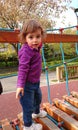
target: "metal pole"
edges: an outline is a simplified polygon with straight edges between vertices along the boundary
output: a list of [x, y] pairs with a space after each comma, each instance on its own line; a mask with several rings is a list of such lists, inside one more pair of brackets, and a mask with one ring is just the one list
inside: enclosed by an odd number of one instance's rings
[[78, 9], [77, 7], [74, 11], [76, 15], [77, 19], [77, 26], [78, 24]]
[[[74, 11], [76, 15], [77, 19], [77, 36], [78, 34], [78, 8], [75, 8]], [[78, 41], [76, 44], [76, 52], [78, 56]]]

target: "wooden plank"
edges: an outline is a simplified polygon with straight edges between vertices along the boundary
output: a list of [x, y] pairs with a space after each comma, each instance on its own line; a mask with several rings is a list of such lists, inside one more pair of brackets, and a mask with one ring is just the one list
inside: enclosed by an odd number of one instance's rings
[[22, 113], [19, 113], [17, 116], [20, 121], [19, 128], [21, 130], [23, 130], [23, 125], [24, 125], [23, 121], [23, 117]]
[[72, 35], [66, 34], [47, 34], [47, 36], [45, 40], [45, 42], [52, 43], [61, 43], [59, 42], [65, 43], [69, 43], [78, 42], [78, 36], [76, 35], [74, 35], [70, 34]]
[[37, 118], [34, 120], [38, 123], [42, 124], [43, 126], [43, 130], [60, 130], [51, 120], [46, 117], [44, 118]]
[[4, 31], [0, 31], [0, 42], [5, 43], [9, 42], [10, 43], [18, 43], [19, 39], [18, 41], [18, 36], [19, 32], [15, 31], [10, 32]]
[[[44, 44], [45, 42], [48, 43], [58, 43], [62, 42], [65, 43], [69, 43], [78, 42], [78, 35], [74, 35], [70, 34], [72, 35], [66, 34], [55, 34], [49, 33], [48, 35], [47, 33], [46, 39], [45, 37]], [[7, 31], [0, 31], [0, 42], [5, 43], [9, 42], [10, 43], [18, 43], [19, 42], [18, 38], [19, 30], [15, 31], [11, 31], [13, 32], [9, 31], [11, 32]]]
[[16, 118], [12, 120], [11, 123], [14, 130], [19, 129], [19, 127], [18, 127], [20, 123], [20, 120], [17, 118]]
[[78, 99], [74, 97], [73, 98], [70, 94], [70, 96], [66, 95], [62, 97], [68, 102], [74, 106], [78, 108]]
[[77, 108], [73, 106], [68, 103], [69, 104], [66, 103], [62, 100], [57, 99], [53, 99], [54, 104], [59, 108], [68, 114], [72, 116], [74, 116], [74, 119], [75, 117], [78, 121], [78, 109]]
[[69, 130], [78, 130], [78, 121], [77, 121], [70, 116], [66, 113], [62, 111], [54, 106], [52, 106], [52, 105], [48, 103], [44, 103], [43, 105], [45, 109], [48, 113], [48, 114], [58, 121], [61, 121], [59, 122], [63, 121], [63, 123], [64, 121], [63, 126]]
[[2, 128], [2, 125], [1, 120], [0, 122], [0, 130], [2, 130], [1, 126]]
[[72, 91], [71, 94], [73, 97], [78, 98], [78, 92]]
[[[44, 118], [39, 118], [35, 119], [35, 122], [39, 123], [43, 125], [43, 130], [60, 130], [53, 122], [46, 117]], [[21, 113], [17, 115], [18, 119], [20, 119], [20, 127], [19, 125], [20, 130], [23, 130], [22, 127], [23, 129], [22, 124], [23, 126], [22, 113]]]
[[9, 123], [8, 119], [3, 119], [5, 120], [1, 120], [2, 125], [2, 129], [5, 130], [14, 130], [10, 124], [10, 121]]

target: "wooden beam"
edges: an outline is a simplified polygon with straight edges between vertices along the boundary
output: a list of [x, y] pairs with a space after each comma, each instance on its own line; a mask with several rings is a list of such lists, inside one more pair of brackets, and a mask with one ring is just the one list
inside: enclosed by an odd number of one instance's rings
[[69, 43], [78, 42], [78, 36], [76, 35], [74, 35], [70, 34], [72, 35], [66, 34], [47, 34], [47, 36], [45, 40], [45, 42], [52, 43], [61, 43], [59, 42], [65, 43]]
[[[70, 34], [72, 35], [66, 34], [53, 34], [49, 33], [51, 34], [47, 34], [46, 39], [45, 38], [44, 42], [49, 43], [61, 43], [59, 42], [65, 43], [69, 43], [78, 42], [78, 35], [74, 35]], [[0, 31], [0, 42], [3, 43], [8, 43], [6, 42], [13, 43], [18, 43], [19, 42], [18, 38], [19, 30], [15, 31], [11, 31], [13, 32], [9, 31]]]
[[18, 43], [19, 42], [18, 37], [19, 32], [17, 31], [8, 32], [6, 31], [0, 31], [0, 42], [3, 43], [8, 43], [6, 42], [13, 43]]
[[24, 123], [23, 120], [23, 113], [19, 113], [17, 116], [20, 121], [19, 125], [19, 129], [22, 130], [23, 130]]
[[78, 108], [75, 107], [68, 103], [68, 104], [64, 102], [64, 101], [57, 98], [53, 99], [53, 101], [56, 106], [57, 107], [65, 112], [71, 116], [75, 116], [73, 117], [76, 118], [78, 121]]
[[[35, 121], [36, 122], [42, 124], [43, 128], [43, 130], [60, 130], [51, 120], [46, 117], [44, 118], [38, 118], [34, 119]], [[17, 116], [20, 121], [20, 125], [19, 126], [20, 130], [22, 130], [23, 126], [22, 128], [23, 122], [23, 120], [22, 113], [18, 114]]]
[[57, 127], [51, 120], [46, 117], [44, 118], [37, 118], [34, 120], [38, 123], [42, 124], [43, 128], [43, 130], [59, 130], [61, 129]]
[[78, 121], [77, 121], [66, 113], [62, 111], [56, 107], [51, 105], [52, 104], [46, 103], [43, 104], [44, 109], [48, 112], [48, 114], [58, 121], [61, 122], [63, 121], [63, 124], [62, 125], [69, 130], [78, 130]]
[[2, 130], [14, 130], [10, 124], [11, 123], [7, 120], [9, 119], [3, 119], [5, 120], [1, 120], [2, 126]]
[[78, 92], [72, 91], [71, 94], [72, 96], [78, 99]]
[[78, 99], [74, 97], [73, 98], [70, 94], [70, 96], [66, 95], [62, 97], [64, 98], [62, 99], [64, 99], [68, 102], [74, 106], [78, 108]]

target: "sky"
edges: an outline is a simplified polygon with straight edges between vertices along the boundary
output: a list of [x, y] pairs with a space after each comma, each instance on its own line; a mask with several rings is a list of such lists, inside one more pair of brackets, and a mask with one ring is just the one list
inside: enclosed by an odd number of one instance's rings
[[75, 7], [73, 8], [78, 8], [78, 0], [72, 0], [71, 6]]
[[[73, 10], [70, 9], [64, 13], [65, 17], [65, 21], [64, 19], [65, 24], [62, 24], [61, 20], [62, 22], [63, 20], [62, 16], [61, 18], [56, 21], [58, 21], [56, 26], [57, 28], [64, 27], [73, 26], [77, 25], [77, 19], [76, 15]], [[76, 8], [78, 8], [78, 0], [72, 0], [72, 2], [69, 6]]]

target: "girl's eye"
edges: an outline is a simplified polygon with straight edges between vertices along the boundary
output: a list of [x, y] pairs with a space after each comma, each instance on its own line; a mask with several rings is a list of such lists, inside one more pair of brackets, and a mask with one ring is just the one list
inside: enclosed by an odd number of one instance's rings
[[32, 37], [34, 36], [29, 36], [30, 39], [34, 38]]
[[37, 34], [36, 38], [40, 38], [42, 36], [38, 35]]

